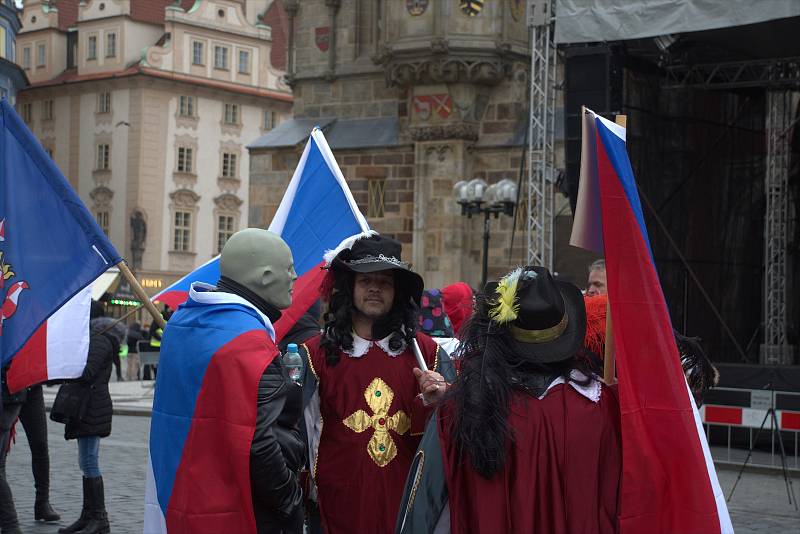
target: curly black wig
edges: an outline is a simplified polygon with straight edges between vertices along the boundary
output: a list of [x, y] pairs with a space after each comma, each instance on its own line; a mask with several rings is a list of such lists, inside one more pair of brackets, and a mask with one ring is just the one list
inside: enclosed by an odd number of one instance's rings
[[[488, 479], [504, 467], [508, 440], [514, 441], [513, 431], [508, 424], [509, 405], [514, 392], [519, 391], [536, 396], [540, 395], [543, 391], [532, 388], [532, 384], [544, 385], [561, 376], [570, 381], [587, 385], [593, 376], [591, 363], [587, 354], [580, 352], [571, 358], [553, 363], [542, 363], [535, 360], [531, 355], [523, 353], [516, 344], [510, 343], [510, 335], [507, 327], [493, 322], [489, 318], [490, 303], [485, 294], [480, 294], [477, 299], [476, 311], [462, 330], [462, 342], [456, 354], [461, 363], [459, 377], [447, 394], [445, 402], [452, 403], [454, 417], [451, 422], [454, 440], [458, 448], [461, 459], [468, 458], [476, 472]], [[582, 382], [574, 379], [569, 375], [574, 368], [588, 378]]]
[[[334, 366], [340, 361], [340, 350], [347, 351], [353, 349], [353, 313], [357, 312], [354, 303], [353, 291], [355, 278], [355, 273], [344, 269], [335, 269], [333, 273], [335, 278], [327, 310], [324, 316], [324, 325], [320, 345], [325, 350], [327, 365]], [[418, 307], [395, 275], [395, 295], [392, 307], [387, 315], [373, 325], [373, 339], [381, 339], [390, 334], [389, 345], [392, 350], [399, 350], [405, 345], [410, 344], [416, 334], [417, 325]]]

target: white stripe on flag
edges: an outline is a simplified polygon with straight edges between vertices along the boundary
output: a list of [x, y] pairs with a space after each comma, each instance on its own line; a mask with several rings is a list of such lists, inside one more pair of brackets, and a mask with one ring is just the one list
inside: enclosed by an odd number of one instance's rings
[[89, 322], [91, 299], [91, 284], [68, 301], [47, 320], [47, 374], [49, 379], [75, 378], [81, 376], [85, 367], [88, 353], [89, 341]]
[[692, 407], [699, 441], [700, 441], [705, 460], [707, 473], [714, 496], [720, 525], [720, 534], [733, 534], [734, 532], [724, 495], [720, 486], [719, 482], [702, 425], [700, 414], [695, 403], [687, 382], [686, 389]]
[[165, 518], [158, 502], [157, 493], [150, 455], [148, 450], [148, 468], [146, 478], [145, 507], [144, 512], [144, 517], [143, 534], [167, 534]]
[[576, 207], [570, 240], [570, 245], [593, 251], [599, 254], [604, 254], [604, 244], [602, 234], [602, 222], [600, 200], [600, 188], [597, 167], [596, 140], [597, 136], [594, 113], [584, 107], [582, 111], [582, 142], [579, 183]]
[[296, 168], [285, 193], [273, 218], [267, 230], [281, 236], [293, 203], [306, 163], [311, 146], [311, 138], [309, 138]]

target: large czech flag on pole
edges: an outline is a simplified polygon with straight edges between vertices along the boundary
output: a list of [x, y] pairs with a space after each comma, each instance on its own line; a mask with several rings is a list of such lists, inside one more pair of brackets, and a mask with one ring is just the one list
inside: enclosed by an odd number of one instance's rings
[[[10, 387], [16, 390], [48, 378], [48, 368], [72, 376], [78, 376], [84, 367], [72, 369], [60, 368], [57, 362], [42, 361], [43, 351], [60, 347], [66, 352], [85, 352], [88, 342], [88, 316], [89, 294], [85, 288], [106, 270], [121, 261], [120, 256], [54, 163], [11, 106], [4, 98], [0, 103], [0, 197], [0, 290], [3, 298], [0, 322], [0, 364], [4, 367], [19, 355], [20, 359], [31, 358], [33, 362], [19, 362], [20, 375], [14, 383], [9, 372]], [[63, 314], [51, 324], [48, 318], [77, 295], [77, 306], [87, 314], [78, 313], [72, 318]], [[40, 333], [40, 345], [21, 350], [36, 332]], [[59, 341], [47, 334], [47, 325], [65, 334]]]
[[571, 244], [602, 253], [606, 259], [608, 295], [610, 304], [618, 374], [623, 450], [623, 471], [621, 487], [620, 525], [622, 533], [727, 533], [733, 530], [699, 417], [682, 371], [668, 311], [653, 259], [636, 184], [626, 150], [626, 129], [585, 109], [583, 115], [583, 140], [580, 184]]
[[[209, 364], [203, 368], [182, 366], [181, 388], [172, 388], [169, 384], [159, 382], [154, 407], [150, 441], [151, 447], [145, 502], [145, 532], [166, 532], [169, 524], [181, 524], [170, 519], [178, 516], [192, 502], [226, 490], [211, 473], [219, 473], [218, 464], [228, 460], [225, 450], [213, 450], [213, 440], [194, 440], [191, 453], [185, 445], [187, 440], [203, 431], [203, 418], [196, 415], [217, 403], [222, 365], [215, 365], [231, 350], [230, 336], [218, 336], [218, 343], [210, 337], [206, 343], [217, 343], [218, 348], [209, 351]], [[326, 272], [322, 269], [324, 252], [335, 248], [346, 238], [369, 230], [366, 220], [360, 212], [343, 176], [321, 131], [314, 128], [269, 230], [282, 236], [292, 250], [295, 268], [299, 276], [293, 291], [293, 304], [275, 325], [275, 340], [280, 339], [319, 297], [319, 288]], [[242, 437], [243, 455], [248, 453], [255, 421], [255, 392], [243, 391], [240, 396], [243, 404], [236, 426]], [[185, 289], [195, 280], [215, 284], [219, 276], [219, 263], [218, 259], [187, 275]], [[240, 462], [234, 472], [225, 472], [225, 481], [237, 487], [249, 483], [249, 462]], [[163, 414], [158, 411], [161, 390], [166, 395], [179, 395], [180, 413]], [[211, 486], [205, 496], [192, 495], [188, 488], [197, 487], [184, 481], [205, 477]], [[237, 517], [230, 528], [236, 531], [256, 532], [254, 520], [248, 517]], [[166, 291], [183, 291], [180, 281]], [[219, 298], [227, 294], [209, 293], [204, 299]], [[216, 531], [217, 525], [209, 522], [205, 531]], [[168, 326], [162, 348], [170, 342]], [[180, 322], [182, 306], [173, 319]], [[179, 347], [169, 354], [180, 358]], [[199, 306], [193, 299], [185, 307]], [[205, 279], [192, 279], [201, 274]], [[162, 358], [162, 365], [171, 365]], [[209, 404], [202, 400], [215, 399]]]
[[[281, 236], [292, 250], [295, 269], [299, 277], [294, 286], [292, 306], [283, 312], [282, 317], [275, 325], [276, 339], [280, 340], [319, 297], [319, 288], [325, 273], [321, 268], [325, 251], [334, 249], [345, 238], [370, 230], [366, 220], [361, 213], [337, 164], [330, 148], [321, 130], [314, 128], [282, 200], [268, 230]], [[162, 302], [173, 308], [186, 301], [191, 283], [197, 281], [216, 284], [220, 276], [218, 256], [185, 276], [153, 297], [154, 301]]]

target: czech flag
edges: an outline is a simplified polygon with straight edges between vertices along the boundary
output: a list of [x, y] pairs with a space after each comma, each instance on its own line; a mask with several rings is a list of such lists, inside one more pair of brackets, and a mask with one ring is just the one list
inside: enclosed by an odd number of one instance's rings
[[[273, 340], [279, 340], [319, 297], [319, 288], [326, 272], [322, 268], [324, 251], [336, 248], [345, 238], [368, 231], [368, 226], [356, 203], [321, 131], [314, 129], [269, 229], [283, 238], [291, 248], [298, 279], [294, 286], [292, 307], [284, 311], [268, 339], [256, 316], [247, 319], [248, 326], [213, 324], [218, 315], [213, 311], [223, 305], [242, 306], [218, 300], [235, 298], [224, 293], [198, 292], [197, 281], [215, 284], [219, 276], [219, 258], [188, 275], [164, 292], [187, 290], [191, 297], [173, 316], [165, 331], [151, 427], [149, 468], [145, 500], [145, 533], [160, 533], [172, 528], [174, 532], [255, 532], [250, 493], [240, 494], [243, 487], [250, 488], [248, 455], [255, 425], [257, 381], [269, 361], [265, 359], [265, 346], [275, 354]], [[181, 339], [202, 339], [202, 357], [182, 349]], [[234, 432], [237, 450], [224, 450]], [[183, 321], [189, 310], [202, 315], [191, 321]], [[209, 304], [216, 305], [203, 315], [200, 307]], [[211, 421], [222, 422], [225, 426], [214, 426]], [[206, 520], [197, 523], [202, 511]], [[239, 356], [251, 351], [246, 359]]]
[[581, 176], [571, 244], [599, 252], [605, 256], [608, 288], [618, 373], [623, 451], [623, 470], [621, 486], [620, 526], [622, 533], [729, 533], [733, 529], [699, 417], [682, 370], [667, 307], [654, 262], [634, 177], [626, 149], [626, 129], [584, 108]]
[[[283, 311], [281, 319], [275, 324], [276, 340], [280, 340], [319, 297], [319, 288], [326, 272], [321, 269], [324, 252], [333, 249], [345, 238], [370, 230], [367, 222], [357, 205], [343, 175], [321, 130], [314, 128], [282, 200], [268, 230], [281, 236], [292, 250], [295, 269], [299, 277], [294, 286], [292, 307]], [[188, 274], [153, 297], [153, 301], [162, 302], [175, 309], [187, 299], [190, 286], [195, 280], [215, 285], [220, 276], [218, 256]]]

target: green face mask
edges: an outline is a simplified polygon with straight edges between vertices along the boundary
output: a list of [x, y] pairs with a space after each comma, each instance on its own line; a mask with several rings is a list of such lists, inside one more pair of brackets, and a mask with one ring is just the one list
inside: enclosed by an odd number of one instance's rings
[[291, 304], [291, 293], [294, 281], [297, 277], [294, 269], [291, 251], [284, 241], [277, 235], [262, 229], [248, 228], [235, 233], [224, 246], [220, 260], [221, 275], [236, 281], [278, 309], [288, 308]]

